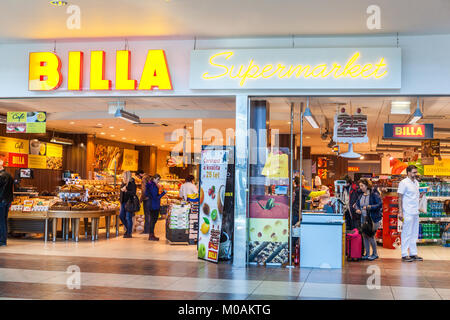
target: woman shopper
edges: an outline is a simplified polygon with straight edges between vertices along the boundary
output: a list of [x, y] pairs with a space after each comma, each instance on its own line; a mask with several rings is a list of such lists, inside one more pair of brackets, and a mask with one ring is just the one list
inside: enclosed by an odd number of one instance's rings
[[124, 171], [122, 175], [122, 182], [120, 190], [120, 201], [121, 205], [120, 212], [119, 216], [122, 222], [125, 227], [125, 231], [124, 238], [132, 238], [133, 220], [134, 212], [131, 212], [126, 209], [126, 205], [129, 200], [136, 196], [136, 185], [134, 180], [131, 175], [131, 171]]
[[143, 173], [141, 178], [142, 180], [142, 186], [141, 197], [140, 201], [142, 202], [143, 206], [145, 221], [144, 226], [144, 230], [141, 234], [149, 234], [150, 226], [150, 199], [145, 195], [146, 193], [146, 188], [147, 184], [151, 181], [151, 176], [147, 174]]
[[159, 195], [159, 187], [158, 185], [160, 181], [161, 177], [159, 174], [155, 174], [145, 186], [145, 195], [149, 200], [150, 221], [149, 228], [149, 239], [147, 240], [154, 241], [159, 241], [159, 238], [155, 236], [154, 232], [155, 226], [159, 216], [160, 208], [160, 202], [162, 197], [166, 194], [165, 190]]
[[[364, 260], [374, 260], [378, 258], [377, 251], [377, 246], [375, 238], [376, 231], [377, 231], [381, 224], [382, 216], [382, 202], [379, 193], [372, 190], [372, 186], [370, 181], [366, 179], [362, 179], [358, 182], [362, 193], [357, 202], [356, 203], [356, 213], [361, 214], [362, 233], [364, 241], [365, 255], [361, 258]], [[372, 247], [372, 255], [370, 255], [370, 247]]]

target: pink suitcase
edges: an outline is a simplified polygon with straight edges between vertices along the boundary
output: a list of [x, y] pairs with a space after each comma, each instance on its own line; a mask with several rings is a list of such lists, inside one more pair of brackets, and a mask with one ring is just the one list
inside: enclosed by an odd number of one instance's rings
[[347, 259], [350, 260], [354, 261], [358, 261], [361, 259], [362, 255], [362, 238], [358, 231], [356, 228], [346, 234], [346, 249]]

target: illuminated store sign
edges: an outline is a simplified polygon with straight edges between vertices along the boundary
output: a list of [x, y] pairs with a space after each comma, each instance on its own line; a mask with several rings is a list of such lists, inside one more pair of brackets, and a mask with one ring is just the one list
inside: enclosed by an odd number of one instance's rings
[[383, 138], [386, 139], [433, 139], [434, 135], [434, 125], [432, 124], [384, 124], [384, 134]]
[[[116, 52], [115, 90], [152, 90], [157, 87], [160, 90], [173, 90], [165, 54], [163, 50], [149, 50], [139, 83], [136, 79], [130, 79], [131, 53], [127, 50], [120, 50]], [[61, 71], [62, 62], [59, 56], [52, 52], [32, 52], [29, 56], [29, 90], [34, 91], [48, 91], [58, 89], [61, 85], [63, 78]], [[107, 58], [104, 51], [90, 51], [90, 63], [89, 90], [112, 90], [112, 81], [105, 78], [105, 59]], [[71, 91], [78, 91], [83, 89], [83, 72], [84, 54], [80, 51], [72, 51], [68, 53], [67, 89]]]
[[364, 88], [381, 89], [401, 89], [401, 48], [316, 48], [314, 49], [250, 49], [228, 50], [195, 50], [191, 52], [191, 61], [190, 84], [191, 89], [360, 89]]

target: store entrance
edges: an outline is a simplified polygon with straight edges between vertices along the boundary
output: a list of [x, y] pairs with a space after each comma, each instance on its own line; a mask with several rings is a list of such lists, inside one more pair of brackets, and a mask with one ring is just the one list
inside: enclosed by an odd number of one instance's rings
[[[398, 209], [393, 208], [398, 198], [397, 187], [400, 180], [405, 178], [407, 166], [413, 164], [418, 168], [428, 205], [424, 205], [420, 214], [419, 243], [446, 245], [448, 236], [448, 195], [450, 159], [449, 119], [445, 115], [449, 97], [314, 97], [296, 98], [252, 97], [250, 103], [250, 130], [254, 130], [258, 140], [250, 137], [249, 182], [250, 195], [249, 200], [248, 223], [249, 233], [248, 264], [340, 268], [348, 256], [346, 252], [345, 234], [361, 227], [363, 223], [361, 216], [349, 201], [348, 192], [360, 194], [360, 180], [367, 181], [374, 192], [378, 192], [383, 202], [383, 216], [373, 237], [378, 244], [378, 256], [399, 257], [399, 250], [389, 251], [400, 246], [401, 223], [397, 219]], [[421, 116], [418, 120], [412, 116], [417, 108]], [[398, 134], [392, 131], [394, 124], [398, 129]], [[328, 226], [327, 221], [334, 221]]]
[[[157, 193], [162, 198], [150, 204], [149, 210], [155, 211], [159, 207], [158, 218], [155, 225], [153, 241], [149, 241], [149, 217], [145, 218], [149, 201], [141, 202], [140, 210], [135, 213], [132, 219], [132, 239], [122, 239], [127, 221], [112, 217], [110, 221], [101, 215], [98, 220], [92, 218], [80, 219], [78, 241], [91, 240], [91, 230], [98, 228], [98, 235], [93, 231], [93, 241], [104, 241], [109, 229], [111, 239], [115, 238], [115, 222], [118, 220], [120, 241], [126, 241], [153, 246], [160, 246], [162, 251], [173, 250], [190, 259], [197, 259], [197, 243], [200, 237], [209, 236], [214, 223], [219, 224], [215, 216], [208, 219], [211, 225], [205, 234], [204, 220], [199, 221], [199, 202], [202, 196], [211, 198], [212, 194], [209, 190], [200, 193], [202, 153], [202, 148], [223, 149], [230, 150], [233, 157], [235, 118], [235, 97], [230, 97], [155, 97], [149, 98], [60, 98], [13, 100], [14, 105], [20, 105], [19, 109], [28, 112], [47, 111], [46, 134], [17, 134], [7, 133], [6, 125], [2, 125], [2, 135], [6, 141], [5, 146], [13, 145], [7, 141], [22, 141], [27, 150], [11, 150], [3, 148], [0, 156], [7, 164], [7, 169], [16, 179], [16, 195], [10, 215], [11, 236], [15, 239], [44, 239], [43, 235], [48, 232], [50, 241], [54, 237], [56, 242], [69, 241], [75, 230], [72, 226], [70, 218], [58, 218], [54, 229], [51, 222], [46, 233], [44, 219], [29, 222], [23, 211], [25, 203], [30, 205], [30, 211], [35, 212], [39, 207], [42, 212], [59, 210], [69, 212], [76, 210], [118, 210], [125, 205], [120, 200], [122, 182], [129, 171], [135, 184], [137, 197], [142, 200], [151, 195], [150, 191], [142, 196], [142, 192], [151, 181], [156, 182]], [[219, 237], [223, 244], [220, 259], [230, 260], [232, 255], [233, 225], [232, 212], [223, 212], [232, 202], [232, 192], [225, 195], [225, 188], [220, 189], [219, 185], [213, 196], [222, 218], [224, 233]], [[20, 166], [9, 161], [9, 153], [22, 154], [27, 163]], [[21, 173], [20, 168], [28, 170], [28, 176]], [[13, 101], [5, 100], [3, 106]], [[234, 171], [227, 167], [225, 173]], [[216, 211], [211, 207], [210, 215]]]

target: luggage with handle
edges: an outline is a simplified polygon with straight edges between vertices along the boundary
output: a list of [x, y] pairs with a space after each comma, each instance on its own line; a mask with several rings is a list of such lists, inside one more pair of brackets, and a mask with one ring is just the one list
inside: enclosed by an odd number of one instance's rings
[[356, 228], [346, 234], [346, 251], [347, 259], [353, 261], [358, 261], [361, 259], [362, 255], [362, 239], [361, 235], [357, 229]]

